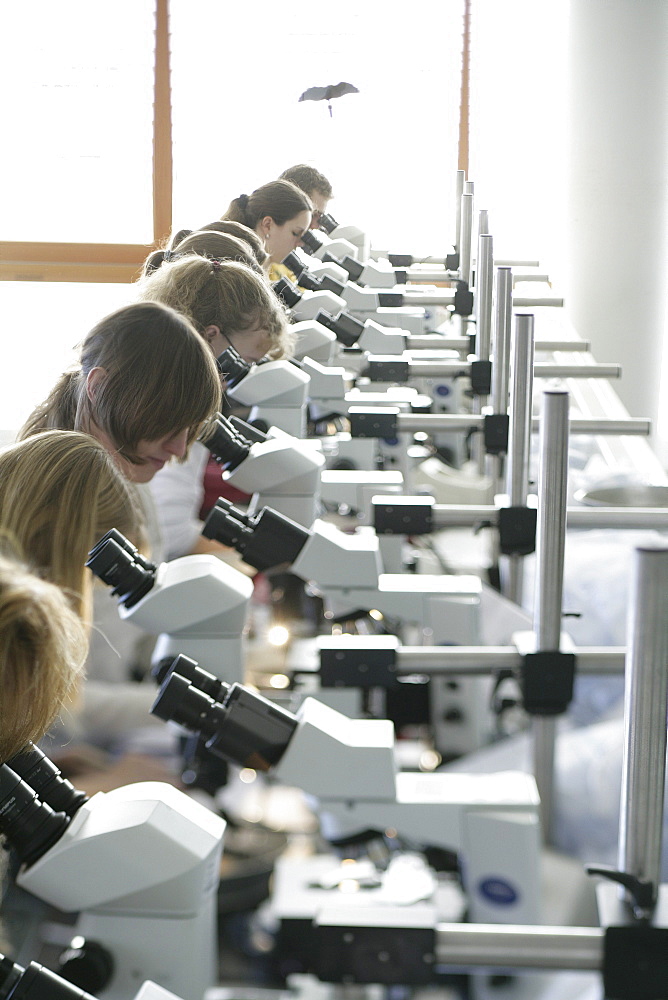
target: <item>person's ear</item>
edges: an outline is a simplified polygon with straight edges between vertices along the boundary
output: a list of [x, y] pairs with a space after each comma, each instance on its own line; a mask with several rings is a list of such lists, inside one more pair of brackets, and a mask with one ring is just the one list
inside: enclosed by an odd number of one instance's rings
[[208, 345], [211, 346], [215, 338], [220, 335], [220, 328], [216, 325], [209, 325], [204, 329], [203, 333], [203, 337]]
[[270, 232], [273, 222], [272, 217], [267, 215], [260, 220], [261, 235], [266, 239]]
[[95, 399], [100, 387], [107, 376], [107, 373], [105, 369], [101, 367], [94, 367], [88, 374], [86, 382], [86, 392], [90, 402], [94, 403]]

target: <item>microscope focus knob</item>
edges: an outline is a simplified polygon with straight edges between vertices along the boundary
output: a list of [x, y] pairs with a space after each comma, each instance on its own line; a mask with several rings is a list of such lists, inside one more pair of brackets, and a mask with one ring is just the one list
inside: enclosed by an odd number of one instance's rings
[[87, 940], [81, 937], [77, 937], [72, 940], [70, 947], [60, 955], [59, 971], [63, 978], [89, 993], [97, 994], [106, 988], [110, 982], [114, 971], [114, 962], [111, 952], [101, 944], [93, 940]]

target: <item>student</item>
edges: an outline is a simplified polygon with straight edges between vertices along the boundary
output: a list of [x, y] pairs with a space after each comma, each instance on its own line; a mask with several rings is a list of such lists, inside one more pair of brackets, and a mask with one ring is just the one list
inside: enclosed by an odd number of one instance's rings
[[[292, 341], [285, 311], [265, 280], [242, 264], [208, 259], [197, 255], [188, 255], [164, 264], [156, 271], [140, 281], [139, 294], [141, 298], [166, 303], [186, 315], [217, 357], [231, 344], [245, 361], [253, 362], [265, 356], [279, 358], [291, 353]], [[233, 559], [235, 565], [242, 564], [222, 546], [201, 536], [202, 523], [199, 516], [204, 496], [203, 480], [209, 456], [207, 449], [196, 442], [186, 464], [165, 468], [152, 482], [151, 491], [156, 505], [167, 559], [194, 553], [210, 552]]]
[[62, 707], [74, 695], [82, 672], [87, 650], [87, 640], [84, 625], [67, 600], [61, 589], [32, 572], [24, 561], [16, 555], [16, 546], [6, 541], [0, 547], [0, 691], [0, 762], [5, 762], [23, 749], [27, 743], [39, 741], [51, 726]]
[[[262, 277], [267, 277], [249, 242], [236, 236], [220, 231], [211, 230], [193, 231], [181, 230], [182, 236], [173, 250], [157, 250], [150, 254], [143, 266], [142, 277], [147, 277], [159, 268], [163, 263], [172, 261], [193, 253], [214, 260], [232, 260], [245, 265]], [[267, 257], [257, 237], [263, 260]], [[240, 230], [247, 227], [237, 226]]]
[[243, 223], [259, 235], [270, 258], [269, 280], [274, 283], [282, 274], [278, 267], [287, 255], [298, 247], [304, 234], [311, 224], [313, 206], [308, 196], [290, 181], [278, 180], [265, 184], [248, 195], [242, 194], [231, 202], [222, 219]]
[[109, 529], [116, 528], [143, 549], [146, 543], [143, 515], [134, 488], [128, 483], [103, 445], [90, 435], [73, 431], [49, 430], [35, 435], [0, 452], [0, 530], [17, 544], [32, 566], [47, 579], [63, 589], [73, 609], [82, 620], [90, 624], [92, 585], [92, 575], [85, 565], [90, 550]]
[[[127, 481], [103, 445], [90, 435], [72, 431], [51, 430], [35, 435], [0, 452], [0, 533], [8, 537], [38, 575], [61, 588], [71, 609], [88, 629], [92, 618], [93, 576], [85, 566], [89, 551], [105, 533], [114, 527], [145, 551], [146, 545], [145, 525], [135, 486]], [[49, 751], [85, 791], [104, 790], [132, 780], [173, 780], [162, 764], [148, 757], [133, 755], [112, 760], [99, 748], [103, 740], [155, 722], [148, 712], [155, 694], [152, 685], [124, 684], [108, 685], [87, 679], [77, 693], [78, 698], [55, 729]], [[104, 597], [118, 615], [105, 587]]]
[[171, 458], [184, 459], [206, 420], [220, 409], [221, 387], [215, 361], [188, 320], [170, 308], [155, 302], [141, 302], [121, 308], [100, 321], [86, 337], [81, 347], [79, 364], [62, 375], [47, 398], [34, 410], [19, 434], [21, 440], [47, 429], [55, 428], [84, 431], [98, 439], [111, 454], [125, 476], [136, 483], [147, 483]]
[[321, 172], [306, 164], [297, 164], [287, 169], [281, 174], [279, 179], [290, 181], [307, 194], [313, 206], [312, 218], [310, 228], [317, 229], [321, 218], [327, 211], [329, 202], [333, 197], [333, 190], [330, 182]]
[[234, 236], [249, 244], [252, 252], [257, 262], [265, 273], [268, 271], [270, 261], [263, 242], [255, 231], [240, 223], [229, 220], [219, 219], [200, 227], [200, 231], [214, 231]]

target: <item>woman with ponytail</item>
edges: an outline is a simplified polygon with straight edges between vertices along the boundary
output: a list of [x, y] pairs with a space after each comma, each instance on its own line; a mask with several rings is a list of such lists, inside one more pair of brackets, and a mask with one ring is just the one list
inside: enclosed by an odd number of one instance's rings
[[249, 195], [243, 194], [231, 201], [223, 219], [241, 223], [254, 231], [262, 240], [270, 259], [269, 279], [273, 282], [283, 273], [276, 269], [287, 255], [300, 245], [303, 236], [310, 226], [313, 208], [310, 198], [293, 183], [286, 180], [276, 180], [268, 183], [258, 188]]

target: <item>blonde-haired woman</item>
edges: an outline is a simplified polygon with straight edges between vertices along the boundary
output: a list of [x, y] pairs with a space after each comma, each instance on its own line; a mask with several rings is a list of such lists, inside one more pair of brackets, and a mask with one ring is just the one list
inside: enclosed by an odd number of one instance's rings
[[[112, 527], [145, 549], [145, 527], [136, 487], [126, 479], [104, 446], [90, 435], [74, 431], [53, 430], [39, 433], [0, 452], [0, 532], [11, 539], [36, 573], [62, 589], [71, 608], [89, 629], [92, 618], [93, 576], [85, 566], [90, 549]], [[126, 734], [155, 722], [148, 712], [155, 694], [151, 684], [120, 683], [116, 677], [113, 682], [85, 679], [69, 712], [65, 712], [47, 748], [85, 791], [105, 790], [131, 780], [171, 779], [164, 767], [147, 758], [132, 755], [113, 761], [102, 748], [121, 744]], [[111, 610], [111, 620], [119, 620], [115, 605], [106, 590], [99, 592]]]
[[173, 249], [157, 250], [151, 253], [144, 263], [142, 275], [146, 277], [158, 269], [163, 263], [172, 261], [189, 254], [195, 254], [220, 261], [229, 260], [243, 264], [264, 278], [264, 272], [248, 242], [228, 233], [210, 230], [189, 232], [182, 230], [184, 234]]
[[83, 620], [90, 622], [92, 577], [85, 564], [89, 551], [102, 535], [114, 527], [140, 545], [145, 545], [143, 517], [135, 489], [126, 480], [103, 445], [90, 435], [73, 431], [52, 430], [37, 434], [0, 452], [0, 529], [15, 540], [32, 565], [49, 580], [63, 588], [73, 608]]
[[87, 641], [85, 627], [60, 588], [38, 576], [16, 554], [16, 546], [0, 541], [0, 691], [0, 763], [5, 762], [23, 749], [28, 742], [36, 742], [43, 737], [68, 699], [74, 696], [86, 657]]
[[[188, 317], [217, 357], [231, 345], [245, 361], [254, 362], [265, 356], [279, 358], [290, 353], [293, 343], [285, 310], [265, 280], [244, 265], [233, 261], [219, 261], [192, 254], [167, 262], [139, 283], [140, 298], [165, 303]], [[186, 464], [164, 469], [150, 485], [158, 512], [161, 533], [168, 559], [195, 553], [214, 553], [229, 559], [241, 568], [244, 564], [225, 548], [201, 536], [202, 523], [199, 516], [204, 497], [204, 481], [209, 455], [204, 445], [195, 444]]]
[[[208, 344], [213, 355], [218, 357], [231, 343], [245, 361], [256, 361], [266, 355], [276, 358], [288, 356], [294, 347], [286, 312], [265, 279], [244, 264], [212, 255], [213, 259], [194, 252], [181, 255], [182, 242], [174, 260], [164, 262], [159, 269], [141, 279], [138, 285], [139, 298], [144, 302], [161, 303], [186, 316]], [[211, 233], [207, 237], [215, 243], [218, 234]]]
[[148, 482], [171, 458], [184, 459], [204, 424], [220, 407], [221, 387], [215, 362], [188, 320], [174, 310], [157, 302], [141, 302], [121, 308], [100, 321], [86, 337], [81, 346], [79, 363], [62, 375], [47, 398], [35, 408], [18, 437], [23, 439], [41, 431], [54, 428], [83, 431], [97, 438], [109, 451], [127, 478], [139, 483]]

